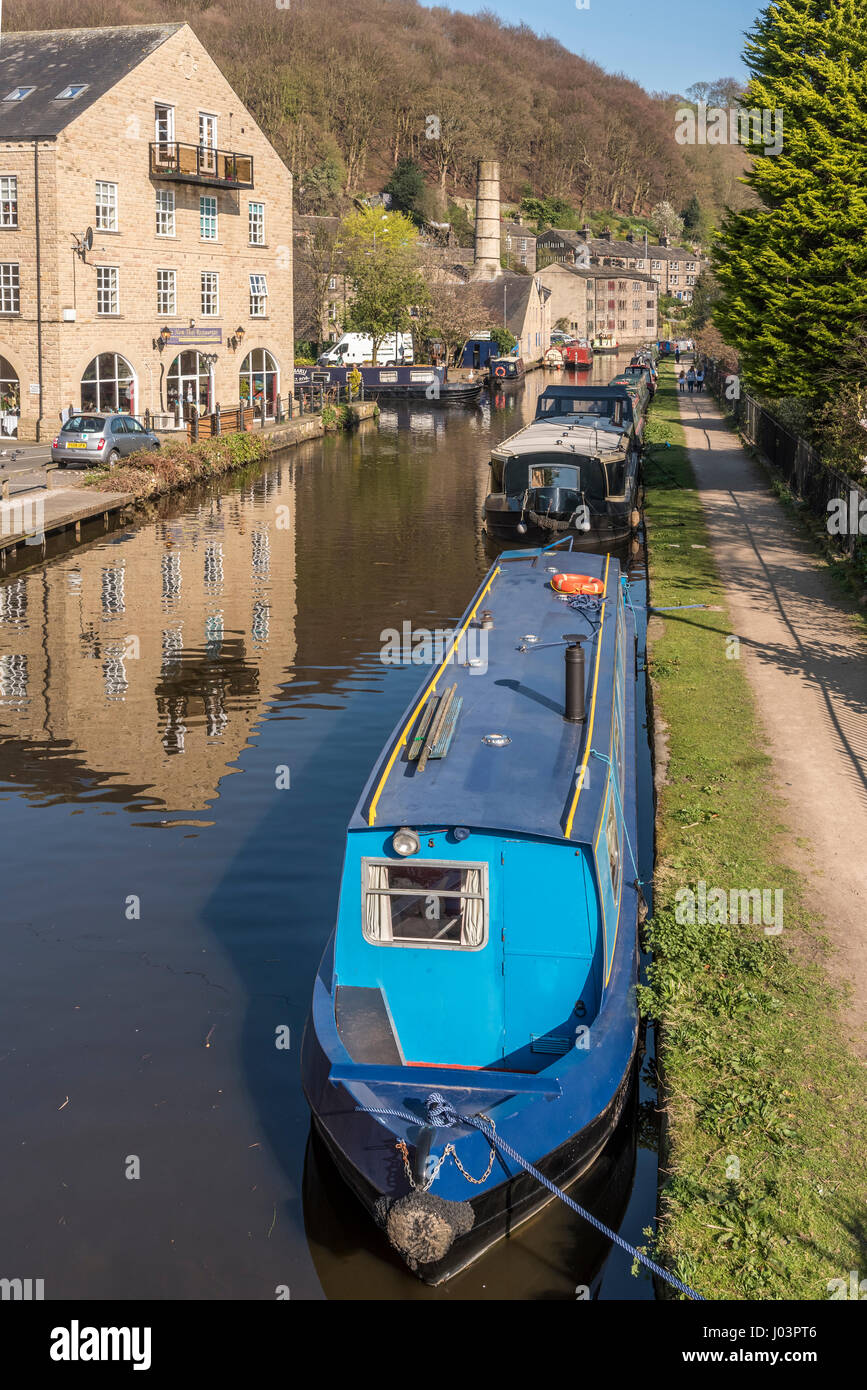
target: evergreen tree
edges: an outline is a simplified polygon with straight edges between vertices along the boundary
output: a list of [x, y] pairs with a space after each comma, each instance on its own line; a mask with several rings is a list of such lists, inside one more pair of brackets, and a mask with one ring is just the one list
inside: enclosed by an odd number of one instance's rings
[[399, 159], [383, 191], [391, 195], [391, 205], [395, 210], [415, 215], [419, 210], [419, 203], [424, 192], [425, 183], [422, 168], [410, 157], [406, 156]]
[[701, 208], [697, 196], [693, 195], [681, 215], [684, 231], [690, 233], [695, 231], [700, 227], [701, 221]]
[[860, 336], [867, 321], [867, 7], [862, 0], [773, 0], [748, 36], [744, 55], [752, 76], [746, 106], [783, 114], [782, 148], [779, 154], [767, 154], [763, 143], [749, 146], [755, 162], [745, 179], [758, 196], [759, 206], [727, 215], [713, 254], [722, 296], [713, 316], [725, 339], [737, 347], [750, 384], [772, 396], [802, 395], [820, 399], [828, 396], [840, 374], [841, 353]]

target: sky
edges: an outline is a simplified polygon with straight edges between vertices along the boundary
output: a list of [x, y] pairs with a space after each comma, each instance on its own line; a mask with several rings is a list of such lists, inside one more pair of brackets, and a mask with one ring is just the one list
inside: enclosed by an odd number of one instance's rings
[[[683, 93], [693, 82], [731, 76], [746, 77], [742, 59], [743, 35], [766, 4], [766, 0], [589, 0], [589, 8], [578, 8], [574, 0], [440, 0], [444, 7], [473, 14], [487, 8], [508, 24], [526, 23], [536, 33], [554, 37], [570, 50], [594, 61], [610, 72], [623, 72], [648, 90]], [[421, 0], [430, 9], [437, 0]]]

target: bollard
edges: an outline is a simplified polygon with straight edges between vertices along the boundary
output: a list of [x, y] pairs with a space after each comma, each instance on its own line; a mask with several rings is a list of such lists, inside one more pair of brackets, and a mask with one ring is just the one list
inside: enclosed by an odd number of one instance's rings
[[213, 433], [218, 436], [222, 434], [221, 419], [221, 407], [219, 402], [216, 402], [215, 411], [213, 418]]

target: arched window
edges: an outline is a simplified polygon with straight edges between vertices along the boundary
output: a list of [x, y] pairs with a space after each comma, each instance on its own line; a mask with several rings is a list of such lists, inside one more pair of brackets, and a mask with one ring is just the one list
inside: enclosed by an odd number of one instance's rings
[[273, 417], [276, 412], [276, 402], [279, 389], [279, 371], [275, 359], [267, 350], [259, 348], [248, 353], [242, 364], [239, 375], [239, 396], [244, 405], [252, 405], [258, 412], [264, 392], [267, 416]]
[[0, 355], [0, 427], [4, 436], [17, 437], [20, 412], [20, 385], [18, 377], [8, 360]]
[[210, 367], [197, 350], [185, 350], [173, 359], [167, 375], [166, 400], [168, 410], [173, 410], [179, 400], [183, 407], [192, 404], [197, 405], [201, 412], [209, 413], [211, 409], [212, 384]]
[[124, 357], [116, 353], [102, 353], [89, 363], [81, 379], [81, 409], [87, 411], [119, 411], [134, 414], [136, 404], [135, 377], [132, 367]]

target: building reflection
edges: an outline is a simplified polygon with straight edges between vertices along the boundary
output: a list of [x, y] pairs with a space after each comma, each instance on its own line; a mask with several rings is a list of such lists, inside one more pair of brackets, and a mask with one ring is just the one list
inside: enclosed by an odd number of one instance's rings
[[68, 800], [93, 793], [96, 786], [112, 800], [140, 799], [176, 812], [207, 809], [279, 685], [289, 679], [295, 658], [296, 602], [295, 530], [277, 528], [277, 506], [296, 511], [292, 470], [277, 470], [169, 521], [157, 521], [73, 553], [0, 586], [0, 733], [4, 763], [20, 788]]

